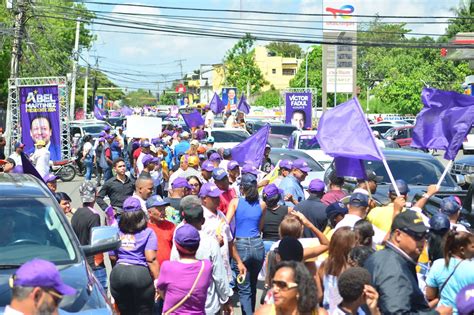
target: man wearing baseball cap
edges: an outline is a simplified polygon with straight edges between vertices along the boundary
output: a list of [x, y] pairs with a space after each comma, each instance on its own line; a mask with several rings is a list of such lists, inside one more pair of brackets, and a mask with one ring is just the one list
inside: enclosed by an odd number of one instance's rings
[[442, 199], [440, 207], [440, 211], [449, 217], [449, 220], [451, 225], [451, 229], [456, 228], [456, 231], [461, 231], [468, 232], [465, 226], [461, 224], [457, 223], [460, 215], [461, 209], [462, 208], [460, 203], [456, 200], [454, 196], [450, 196]]
[[57, 189], [57, 176], [54, 175], [50, 173], [43, 177], [43, 181], [44, 181], [51, 192], [55, 193]]
[[297, 159], [293, 161], [291, 174], [290, 174], [281, 181], [279, 188], [284, 191], [284, 197], [287, 205], [293, 207], [305, 199], [304, 191], [301, 184], [306, 178], [311, 169], [308, 164], [304, 159]]
[[0, 160], [0, 173], [9, 173], [14, 172], [14, 169], [16, 165], [14, 160], [10, 158], [8, 158], [4, 160]]
[[366, 179], [357, 179], [358, 185], [357, 183], [357, 188], [360, 189], [367, 191], [367, 196], [369, 193], [374, 194], [376, 193], [377, 185], [379, 183], [383, 180], [383, 176], [377, 176], [377, 174], [372, 170], [366, 170]]
[[346, 197], [347, 193], [343, 190], [344, 181], [344, 177], [341, 177], [337, 176], [336, 170], [332, 170], [328, 177], [329, 181], [329, 185], [327, 191], [321, 199], [321, 202], [327, 205], [337, 202]]
[[213, 182], [212, 175], [212, 173], [215, 167], [213, 162], [209, 160], [207, 160], [203, 162], [201, 166], [201, 173], [202, 183], [204, 183]]
[[56, 266], [51, 262], [41, 259], [36, 258], [23, 264], [10, 279], [10, 286], [12, 290], [12, 299], [9, 305], [6, 306], [4, 313], [13, 315], [18, 314], [53, 314], [58, 311], [58, 307], [64, 295], [76, 295], [76, 290], [63, 282]]
[[394, 217], [390, 232], [390, 237], [386, 244], [385, 249], [374, 253], [367, 260], [364, 267], [371, 273], [372, 279], [372, 284], [379, 294], [378, 306], [381, 314], [439, 314], [451, 314], [451, 309], [444, 306], [440, 306], [435, 310], [430, 309], [423, 294], [418, 285], [418, 280], [416, 274], [416, 269], [417, 261], [425, 245], [428, 227], [423, 223], [421, 215], [414, 211], [408, 209]]
[[31, 160], [35, 167], [41, 177], [45, 176], [49, 174], [50, 168], [49, 164], [50, 160], [50, 154], [49, 150], [45, 146], [46, 144], [44, 140], [37, 140], [35, 144], [36, 148], [36, 149], [31, 157]]
[[25, 145], [24, 144], [20, 142], [16, 142], [14, 146], [14, 150], [16, 150], [8, 157], [11, 158], [12, 158], [17, 166], [22, 165], [21, 154], [24, 150]]
[[174, 147], [174, 150], [175, 156], [179, 156], [184, 154], [189, 150], [191, 146], [189, 140], [189, 133], [185, 131], [183, 131], [180, 135], [179, 133], [178, 139], [179, 143]]
[[278, 166], [279, 168], [279, 175], [275, 180], [273, 183], [278, 187], [280, 187], [281, 181], [291, 173], [293, 162], [289, 160], [284, 159], [282, 160], [281, 160]]
[[156, 195], [152, 195], [146, 202], [149, 220], [147, 225], [154, 231], [157, 237], [157, 246], [158, 244], [157, 259], [160, 266], [163, 261], [170, 259], [171, 250], [173, 243], [173, 236], [176, 225], [166, 219], [166, 208], [171, 204], [167, 201], [163, 200], [160, 196]]
[[238, 162], [233, 160], [230, 160], [227, 165], [227, 169], [229, 180], [229, 181], [236, 192], [239, 190], [239, 183], [240, 171], [240, 166]]
[[146, 155], [151, 153], [151, 143], [146, 139], [141, 141], [140, 142], [140, 148], [136, 150], [135, 151], [133, 155], [134, 159], [134, 168], [137, 175], [141, 173], [142, 172], [144, 167], [143, 164], [143, 159]]
[[236, 192], [230, 185], [227, 172], [222, 168], [215, 168], [212, 173], [212, 177], [216, 185], [222, 192], [220, 196], [220, 203], [218, 209], [225, 214], [227, 213], [228, 207], [232, 199], [236, 198], [237, 196]]
[[169, 192], [169, 196], [165, 199], [170, 205], [166, 209], [166, 214], [167, 220], [175, 224], [179, 224], [182, 220], [179, 209], [180, 209], [180, 203], [181, 199], [189, 194], [192, 188], [192, 186], [188, 183], [186, 179], [182, 177], [178, 177], [178, 178], [174, 180], [170, 187], [172, 188]]
[[[326, 206], [320, 201], [324, 194], [325, 186], [324, 182], [319, 179], [315, 179], [311, 181], [307, 190], [309, 194], [308, 199], [302, 201], [296, 205], [294, 209], [300, 212], [315, 226], [321, 231], [325, 230], [327, 223]], [[317, 235], [305, 226], [303, 237], [313, 238]]]

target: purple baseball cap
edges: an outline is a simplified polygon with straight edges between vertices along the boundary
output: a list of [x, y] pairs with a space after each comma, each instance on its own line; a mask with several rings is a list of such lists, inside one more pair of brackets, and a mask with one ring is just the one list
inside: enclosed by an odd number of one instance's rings
[[140, 201], [137, 198], [133, 197], [129, 197], [124, 201], [123, 206], [123, 211], [126, 212], [132, 212], [140, 210], [142, 210]]
[[306, 173], [311, 171], [311, 169], [306, 161], [302, 159], [297, 159], [293, 161], [293, 168], [298, 169]]
[[279, 166], [281, 168], [288, 169], [286, 170], [291, 170], [293, 167], [293, 162], [289, 160], [283, 159], [285, 160], [281, 160]]
[[184, 224], [184, 225], [180, 227], [176, 230], [174, 240], [176, 244], [183, 248], [190, 250], [196, 250], [199, 246], [200, 240], [200, 236], [198, 231], [196, 228], [189, 224]]
[[202, 163], [201, 169], [207, 171], [212, 172], [214, 169], [215, 168], [213, 163], [209, 160], [207, 160]]
[[62, 295], [72, 295], [76, 294], [76, 290], [63, 282], [59, 273], [55, 265], [48, 261], [36, 258], [27, 262], [26, 262], [17, 270], [13, 279], [13, 286], [32, 287], [52, 288]]
[[50, 173], [48, 174], [43, 177], [43, 181], [46, 183], [52, 182], [57, 180], [58, 177]]
[[228, 172], [229, 170], [233, 170], [234, 168], [239, 166], [239, 163], [236, 161], [232, 160], [228, 162], [227, 167]]
[[153, 163], [153, 161], [154, 157], [150, 154], [146, 154], [142, 159], [142, 164], [145, 166], [150, 165], [148, 164]]
[[157, 157], [153, 157], [152, 162], [152, 163], [159, 164], [161, 163], [161, 159]]
[[197, 140], [201, 140], [205, 139], [206, 135], [205, 131], [200, 129], [196, 131], [195, 135]]
[[99, 137], [104, 137], [108, 134], [104, 131], [101, 131], [99, 134]]
[[222, 168], [215, 168], [212, 173], [212, 178], [219, 181], [224, 179], [224, 178], [228, 176], [227, 172]]
[[156, 146], [157, 145], [161, 143], [161, 139], [159, 138], [153, 138], [152, 140], [151, 138], [151, 143]]
[[105, 137], [107, 140], [112, 139], [116, 138], [115, 137], [115, 136], [116, 135], [110, 134], [106, 135]]
[[222, 159], [222, 158], [219, 153], [215, 152], [217, 153], [212, 153], [209, 158], [209, 160], [213, 162], [216, 161], [221, 161]]
[[241, 170], [242, 175], [247, 173], [251, 174], [255, 176], [258, 176], [258, 169], [252, 164], [248, 163], [244, 165]]
[[202, 198], [207, 196], [212, 197], [218, 197], [221, 195], [222, 191], [213, 183], [205, 183], [201, 188], [201, 189], [198, 196]]
[[313, 179], [310, 183], [308, 189], [309, 192], [322, 192], [325, 190], [325, 186], [324, 182], [319, 179]]
[[143, 147], [147, 148], [150, 147], [150, 142], [147, 140], [142, 141], [140, 142], [140, 146]]
[[270, 184], [266, 186], [265, 186], [263, 190], [263, 194], [265, 194], [267, 198], [270, 198], [274, 196], [279, 194], [281, 195], [283, 194], [283, 190], [279, 189], [275, 184]]
[[192, 187], [187, 181], [186, 179], [182, 177], [179, 177], [175, 179], [172, 184], [172, 189], [183, 188], [187, 188], [191, 189]]
[[474, 313], [474, 284], [469, 284], [461, 289], [456, 296], [456, 306], [458, 310], [459, 315], [469, 315]]
[[104, 131], [108, 131], [112, 129], [111, 128], [109, 125], [105, 125], [104, 127]]

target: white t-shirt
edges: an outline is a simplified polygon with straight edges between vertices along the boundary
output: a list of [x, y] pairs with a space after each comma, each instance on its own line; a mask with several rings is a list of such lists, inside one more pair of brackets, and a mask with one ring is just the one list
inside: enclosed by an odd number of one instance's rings
[[17, 166], [22, 165], [22, 162], [21, 157], [18, 153], [14, 152], [8, 157], [14, 160], [16, 165]]
[[232, 115], [228, 117], [225, 125], [226, 128], [234, 128], [235, 119], [236, 118]]
[[35, 167], [42, 178], [43, 177], [50, 173], [49, 172], [50, 153], [48, 149], [44, 147], [40, 149], [37, 149], [34, 153], [32, 157], [32, 160], [35, 165]]
[[85, 142], [83, 146], [83, 154], [84, 158], [89, 152], [91, 156], [93, 156], [95, 155], [95, 151], [93, 149], [92, 151], [93, 145], [89, 142]]
[[205, 126], [208, 128], [213, 128], [214, 123], [215, 115], [212, 111], [213, 110], [209, 110], [206, 114], [205, 119]]
[[136, 164], [136, 165], [138, 172], [137, 174], [141, 174], [142, 170], [143, 172], [144, 166], [142, 162], [143, 159], [146, 154], [145, 154], [142, 152], [141, 152], [137, 159]]

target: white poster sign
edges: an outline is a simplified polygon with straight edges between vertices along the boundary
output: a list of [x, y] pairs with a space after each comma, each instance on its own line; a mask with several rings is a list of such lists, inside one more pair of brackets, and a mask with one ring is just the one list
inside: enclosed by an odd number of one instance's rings
[[127, 117], [127, 129], [126, 133], [127, 137], [132, 138], [147, 138], [150, 140], [160, 136], [162, 131], [162, 119], [155, 117], [146, 117], [133, 115]]
[[[337, 76], [334, 68], [328, 68], [326, 74], [327, 72], [327, 93], [335, 93], [333, 92], [341, 93], [353, 93], [353, 68], [337, 68]], [[335, 82], [338, 84], [335, 86]]]

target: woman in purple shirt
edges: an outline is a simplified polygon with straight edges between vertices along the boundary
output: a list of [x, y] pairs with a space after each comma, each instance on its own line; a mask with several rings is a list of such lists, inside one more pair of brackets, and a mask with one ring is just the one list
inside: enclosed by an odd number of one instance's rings
[[145, 214], [141, 208], [140, 201], [133, 197], [128, 197], [123, 204], [123, 211], [119, 223], [121, 246], [116, 250], [110, 254], [111, 263], [114, 264], [110, 277], [110, 283], [111, 293], [117, 305], [121, 315], [134, 314], [152, 314], [152, 309], [154, 304], [155, 294], [154, 280], [158, 278], [159, 268], [156, 258], [157, 242], [156, 235], [152, 229], [148, 228]]
[[211, 282], [212, 272], [212, 263], [208, 260], [200, 260], [196, 259], [195, 255], [200, 243], [199, 231], [189, 224], [185, 224], [176, 230], [174, 241], [180, 257], [178, 261], [164, 261], [161, 267], [160, 274], [157, 285], [158, 292], [164, 299], [163, 314], [194, 314], [205, 315], [205, 304], [207, 296], [207, 291]]

